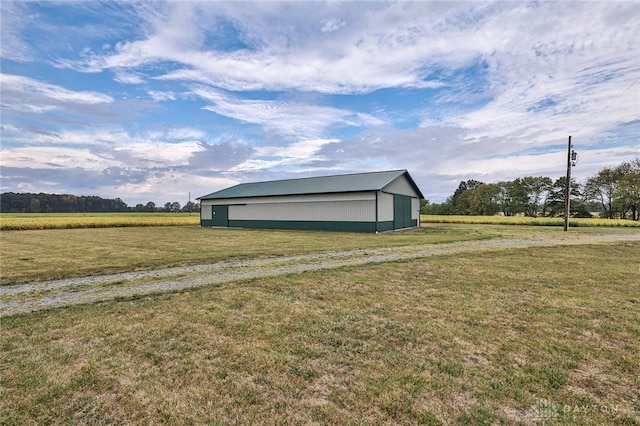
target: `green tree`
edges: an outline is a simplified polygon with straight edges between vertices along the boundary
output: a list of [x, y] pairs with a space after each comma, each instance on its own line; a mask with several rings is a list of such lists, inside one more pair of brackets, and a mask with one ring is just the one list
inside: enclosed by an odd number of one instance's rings
[[468, 199], [470, 214], [475, 215], [494, 215], [500, 211], [499, 207], [496, 201], [496, 199], [500, 191], [500, 186], [497, 184], [482, 184], [469, 191]]
[[601, 204], [605, 215], [609, 218], [613, 218], [616, 216], [615, 205], [615, 193], [622, 175], [620, 169], [607, 167], [600, 171], [594, 176], [588, 178], [585, 183], [584, 188], [584, 192], [585, 200], [590, 201], [596, 201]]
[[614, 204], [619, 206], [622, 218], [626, 218], [626, 214], [630, 211], [632, 220], [640, 220], [640, 157], [637, 157], [630, 162], [621, 164], [616, 170], [622, 175], [613, 194], [614, 200]]
[[[566, 177], [563, 176], [554, 181], [549, 190], [549, 194], [547, 200], [547, 212], [549, 216], [564, 216], [565, 191]], [[572, 179], [570, 186], [570, 213], [584, 210], [584, 204], [580, 199], [581, 194], [580, 189], [580, 185]]]
[[[538, 176], [540, 177], [525, 177], [521, 179], [521, 184], [523, 192], [525, 204], [525, 215], [533, 217], [537, 216], [542, 199], [548, 192], [552, 184], [552, 180], [548, 177]], [[545, 201], [546, 203], [546, 196]]]
[[452, 206], [453, 214], [462, 215], [469, 215], [471, 211], [470, 201], [469, 198], [472, 190], [483, 184], [482, 182], [471, 179], [466, 181], [461, 181], [458, 187], [454, 193], [452, 197]]
[[189, 201], [182, 207], [181, 211], [183, 212], [187, 212], [192, 213], [190, 212], [195, 212], [199, 211], [199, 205], [198, 203], [194, 203], [190, 201]]

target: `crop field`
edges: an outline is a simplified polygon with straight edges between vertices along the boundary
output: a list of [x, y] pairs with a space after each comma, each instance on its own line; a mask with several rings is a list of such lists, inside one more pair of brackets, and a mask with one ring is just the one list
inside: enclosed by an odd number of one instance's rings
[[[120, 271], [153, 270], [160, 267], [232, 260], [247, 260], [355, 249], [430, 247], [518, 239], [569, 241], [571, 245], [518, 246], [341, 267], [214, 284], [189, 290], [119, 299], [0, 318], [0, 424], [445, 424], [564, 425], [640, 424], [640, 322], [640, 245], [638, 228], [577, 228], [566, 234], [556, 227], [451, 224], [427, 224], [418, 230], [377, 235], [319, 232], [212, 229], [189, 226], [18, 231], [1, 233], [2, 289], [10, 289], [28, 281]], [[589, 236], [635, 236], [610, 243], [587, 243]]]
[[193, 213], [75, 213], [22, 213], [16, 214], [3, 212], [0, 216], [0, 231], [15, 230], [31, 230], [54, 229], [124, 227], [159, 226], [199, 225], [199, 213]]
[[[195, 212], [190, 214], [186, 213], [35, 213], [4, 213], [0, 215], [0, 231], [19, 230], [65, 229], [86, 228], [161, 226], [174, 226], [199, 225], [199, 214]], [[496, 225], [553, 226], [563, 227], [563, 218], [534, 218], [530, 217], [478, 216], [433, 215], [421, 215], [421, 223], [491, 224]], [[585, 218], [571, 218], [569, 226], [574, 227], [640, 227], [640, 221], [613, 219]]]
[[[448, 223], [471, 224], [513, 225], [538, 226], [556, 226], [563, 227], [565, 218], [512, 216], [475, 216], [453, 215], [421, 215], [421, 223]], [[617, 219], [585, 218], [570, 218], [569, 223], [569, 227], [640, 227], [640, 221]]]

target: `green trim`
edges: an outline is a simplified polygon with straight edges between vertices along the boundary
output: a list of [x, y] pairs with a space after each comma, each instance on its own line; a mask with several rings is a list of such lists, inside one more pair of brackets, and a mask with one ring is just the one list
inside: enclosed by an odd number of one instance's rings
[[[322, 222], [318, 221], [264, 221], [256, 220], [252, 221], [244, 220], [229, 220], [229, 227], [260, 229], [280, 229], [303, 230], [317, 230], [347, 232], [385, 232], [394, 230], [394, 221], [385, 221], [376, 223], [372, 222], [332, 222], [326, 221]], [[214, 227], [213, 220], [207, 220], [201, 219], [200, 224], [203, 227]], [[417, 227], [417, 220], [411, 220], [411, 227]]]
[[392, 221], [385, 221], [381, 222], [378, 222], [377, 227], [377, 231], [380, 232], [385, 232], [390, 231], [394, 229], [394, 222]]

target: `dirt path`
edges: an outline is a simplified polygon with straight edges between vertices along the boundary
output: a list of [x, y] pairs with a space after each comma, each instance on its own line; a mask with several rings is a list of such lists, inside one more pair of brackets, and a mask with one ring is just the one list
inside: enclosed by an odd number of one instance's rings
[[640, 233], [603, 235], [571, 234], [529, 238], [518, 238], [461, 242], [432, 245], [423, 245], [373, 249], [361, 249], [272, 258], [198, 265], [78, 278], [0, 287], [0, 317], [82, 304], [89, 304], [109, 300], [169, 292], [248, 279], [271, 277], [301, 272], [337, 268], [342, 266], [401, 260], [407, 260], [436, 255], [520, 247], [580, 244], [597, 244], [627, 241], [640, 241]]

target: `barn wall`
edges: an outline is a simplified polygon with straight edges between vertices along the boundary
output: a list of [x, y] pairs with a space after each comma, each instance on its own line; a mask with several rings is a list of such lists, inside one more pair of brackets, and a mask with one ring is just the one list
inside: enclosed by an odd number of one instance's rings
[[392, 221], [394, 220], [393, 201], [393, 194], [378, 192], [378, 222]]
[[397, 178], [382, 189], [386, 192], [397, 194], [405, 195], [413, 197], [418, 197], [418, 194], [408, 180], [404, 175]]
[[420, 217], [420, 200], [417, 198], [412, 198], [411, 203], [411, 207], [412, 211], [411, 216], [412, 220], [416, 220], [416, 222], [414, 226], [418, 226]]
[[243, 205], [229, 205], [229, 220], [257, 220], [280, 221], [322, 221], [371, 222], [375, 221], [375, 200], [335, 201], [326, 201], [319, 200], [315, 201], [268, 203], [254, 203]]
[[211, 220], [212, 218], [212, 211], [211, 204], [206, 204], [202, 201], [200, 210], [201, 216], [201, 220]]
[[228, 227], [237, 227], [277, 229], [311, 229], [341, 231], [376, 232], [376, 202], [375, 193], [370, 192], [354, 193], [318, 194], [283, 196], [205, 200], [201, 201], [201, 226], [212, 226], [211, 206], [228, 205]]

